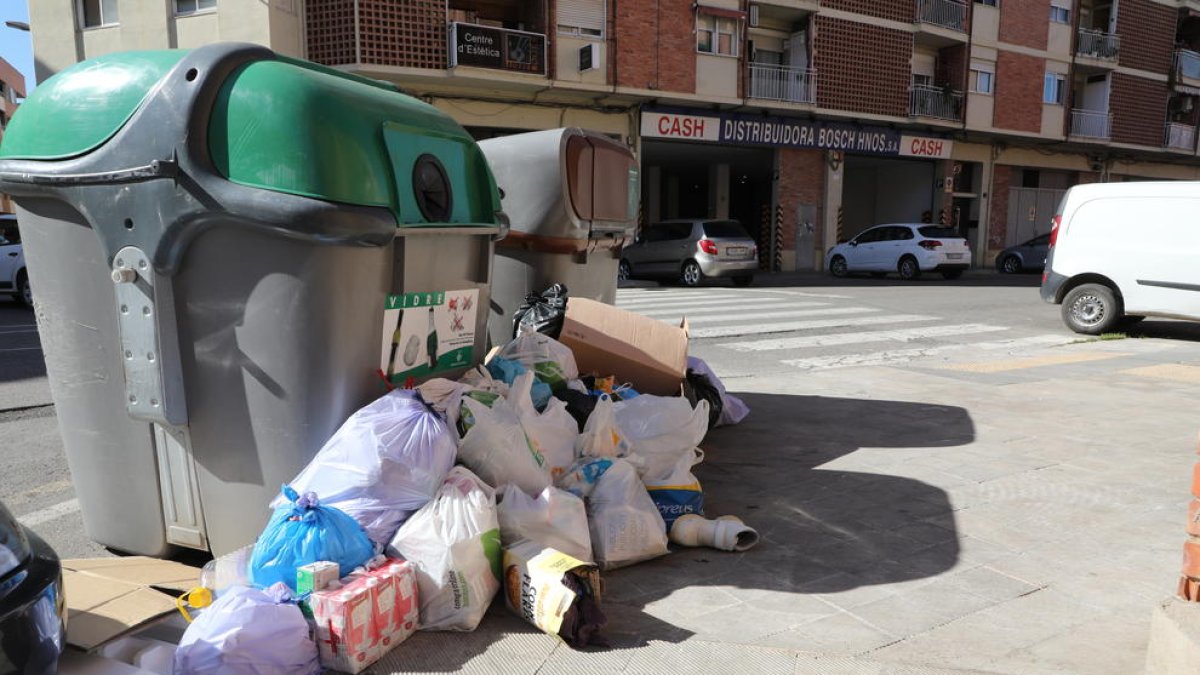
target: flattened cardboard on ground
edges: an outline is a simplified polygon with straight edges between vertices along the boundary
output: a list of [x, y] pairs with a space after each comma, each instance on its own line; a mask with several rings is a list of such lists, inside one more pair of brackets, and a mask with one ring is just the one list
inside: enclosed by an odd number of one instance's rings
[[200, 569], [171, 561], [135, 556], [136, 557], [62, 560], [65, 598], [68, 610], [67, 643], [85, 650], [91, 650], [175, 610], [175, 596], [197, 585]]
[[583, 298], [571, 298], [568, 303], [559, 340], [572, 349], [581, 374], [615, 375], [618, 382], [630, 382], [638, 392], [666, 396], [677, 395], [686, 372], [688, 338], [686, 327], [677, 327], [602, 303]]

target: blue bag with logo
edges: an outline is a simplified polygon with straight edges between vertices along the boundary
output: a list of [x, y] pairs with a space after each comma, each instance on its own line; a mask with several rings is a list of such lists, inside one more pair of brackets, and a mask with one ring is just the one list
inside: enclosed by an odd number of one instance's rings
[[284, 485], [281, 492], [291, 504], [277, 508], [255, 545], [250, 560], [250, 577], [252, 584], [264, 589], [280, 581], [295, 591], [297, 567], [320, 561], [329, 561], [337, 563], [343, 575], [364, 564], [374, 553], [374, 548], [366, 533], [354, 518], [334, 507], [320, 505], [316, 493], [309, 492], [301, 496], [290, 486]]

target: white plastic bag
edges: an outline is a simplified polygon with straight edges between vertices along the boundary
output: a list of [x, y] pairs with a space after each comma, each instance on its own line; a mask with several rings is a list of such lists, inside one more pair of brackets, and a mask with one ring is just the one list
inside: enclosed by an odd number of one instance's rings
[[506, 549], [526, 540], [557, 550], [581, 561], [592, 562], [592, 550], [585, 505], [579, 497], [554, 487], [548, 487], [535, 499], [510, 483], [502, 490], [498, 504], [498, 511], [502, 543]]
[[581, 459], [564, 478], [560, 487], [584, 498], [587, 510], [593, 554], [596, 563], [603, 569], [612, 569], [651, 559], [668, 553], [667, 535], [664, 521], [633, 466], [624, 460], [617, 458], [599, 458], [587, 460]]
[[291, 603], [291, 592], [282, 584], [277, 584], [265, 591], [247, 587], [231, 587], [223, 593], [188, 626], [175, 651], [173, 673], [180, 675], [267, 675], [316, 674], [324, 671], [319, 663], [317, 646], [311, 637], [308, 623], [299, 607]]
[[749, 407], [739, 398], [727, 393], [725, 386], [705, 361], [693, 356], [688, 356], [688, 369], [705, 375], [716, 388], [720, 394], [723, 406], [716, 426], [732, 425], [740, 423], [750, 412]]
[[497, 355], [501, 357], [521, 362], [526, 368], [533, 371], [540, 380], [550, 385], [553, 390], [557, 391], [566, 386], [569, 380], [577, 379], [579, 375], [578, 368], [571, 349], [547, 335], [523, 328], [521, 334], [505, 346]]
[[[456, 437], [444, 421], [413, 390], [394, 390], [354, 413], [329, 440], [290, 485], [298, 493], [316, 492], [324, 506], [336, 507], [353, 517], [366, 531], [372, 542], [386, 543], [406, 518], [429, 501], [454, 463], [456, 454]], [[282, 496], [271, 502], [274, 509], [287, 504]]]
[[685, 455], [700, 444], [708, 430], [709, 405], [707, 401], [701, 401], [693, 408], [690, 402], [682, 397], [667, 397], [648, 395], [642, 395], [616, 403], [614, 407], [616, 423], [629, 444], [629, 454], [642, 477], [658, 476], [670, 470]]
[[553, 482], [543, 458], [532, 445], [516, 412], [505, 399], [497, 399], [490, 407], [470, 397], [463, 397], [462, 402], [473, 418], [473, 424], [461, 441], [458, 456], [460, 461], [493, 487], [500, 487], [511, 482], [532, 495], [538, 494]]
[[563, 474], [575, 461], [575, 444], [580, 434], [577, 423], [567, 410], [566, 405], [561, 399], [551, 397], [544, 411], [538, 414], [530, 394], [534, 376], [532, 372], [525, 372], [514, 381], [509, 400], [520, 416], [521, 423], [533, 447], [543, 458], [544, 467], [549, 470], [552, 479]]
[[703, 515], [704, 496], [700, 483], [692, 472], [691, 468], [703, 461], [704, 453], [700, 448], [696, 448], [691, 452], [682, 454], [674, 466], [663, 474], [643, 476], [643, 482], [664, 521], [668, 534], [676, 518], [683, 515], [692, 514]]
[[494, 490], [464, 467], [457, 466], [452, 469], [433, 500], [409, 519], [400, 529], [387, 548], [388, 555], [406, 559], [416, 567], [421, 630], [472, 631], [478, 626], [500, 585], [501, 545]]
[[623, 457], [629, 454], [631, 447], [618, 425], [614, 402], [606, 395], [601, 395], [589, 417], [576, 443], [576, 455], [581, 458], [590, 457]]

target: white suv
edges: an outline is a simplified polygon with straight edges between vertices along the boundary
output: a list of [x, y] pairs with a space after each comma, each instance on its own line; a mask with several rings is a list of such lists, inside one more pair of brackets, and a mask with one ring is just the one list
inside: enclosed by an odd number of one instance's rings
[[946, 279], [957, 279], [970, 265], [970, 250], [967, 240], [958, 235], [953, 228], [927, 224], [885, 224], [867, 229], [849, 241], [832, 247], [826, 254], [826, 267], [834, 277], [843, 277], [852, 272], [868, 272], [875, 276], [883, 276], [890, 272], [897, 272], [902, 279], [910, 280], [918, 278], [922, 272], [932, 271], [941, 273]]
[[0, 294], [11, 294], [19, 302], [32, 309], [33, 303], [31, 288], [29, 282], [16, 217], [9, 215], [0, 215]]

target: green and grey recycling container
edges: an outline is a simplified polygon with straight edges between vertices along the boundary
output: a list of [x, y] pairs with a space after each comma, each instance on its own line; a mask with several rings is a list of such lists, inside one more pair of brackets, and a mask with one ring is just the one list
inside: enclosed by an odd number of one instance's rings
[[628, 148], [606, 136], [574, 127], [518, 134], [481, 141], [479, 145], [499, 183], [503, 209], [510, 221], [511, 231], [496, 247], [489, 333], [494, 344], [505, 344], [513, 335], [512, 317], [529, 293], [538, 293], [556, 282], [568, 287], [569, 297], [584, 297], [612, 304], [615, 298], [620, 250], [634, 239], [640, 195], [637, 160]]
[[253, 542], [266, 521], [268, 501], [301, 469], [351, 412], [385, 392], [383, 377], [402, 384], [438, 373], [453, 378], [481, 359], [485, 343], [493, 246], [506, 229], [493, 176], [471, 137], [449, 117], [387, 85], [277, 55], [261, 46], [225, 43], [187, 51], [126, 52], [82, 62], [41, 84], [17, 111], [0, 146], [0, 190], [16, 197], [51, 389], [86, 531], [94, 540], [121, 551], [158, 556], [180, 546], [223, 553]]

